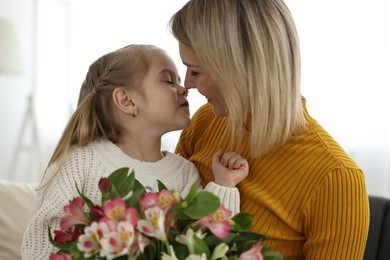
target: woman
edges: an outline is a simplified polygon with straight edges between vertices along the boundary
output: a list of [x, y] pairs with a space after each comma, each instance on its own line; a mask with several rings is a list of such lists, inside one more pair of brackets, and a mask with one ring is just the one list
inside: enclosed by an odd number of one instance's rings
[[252, 213], [255, 217], [253, 231], [265, 234], [270, 238], [266, 243], [275, 250], [282, 252], [286, 259], [359, 259], [363, 257], [368, 232], [369, 216], [369, 207], [364, 174], [358, 166], [342, 148], [307, 112], [305, 101], [300, 92], [300, 57], [298, 37], [291, 13], [282, 0], [191, 0], [171, 18], [170, 25], [174, 37], [178, 40], [181, 58], [187, 69], [184, 83], [187, 89], [196, 88], [209, 102], [196, 112], [189, 127], [183, 130], [176, 151], [193, 162], [199, 169], [204, 185], [213, 180], [210, 157], [219, 149], [233, 150], [248, 159], [250, 169], [248, 177], [237, 186], [241, 195], [241, 210]]

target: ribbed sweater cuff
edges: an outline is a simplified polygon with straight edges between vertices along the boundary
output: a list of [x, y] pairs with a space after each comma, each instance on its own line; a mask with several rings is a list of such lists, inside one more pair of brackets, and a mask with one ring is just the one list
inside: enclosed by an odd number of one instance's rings
[[232, 216], [240, 212], [240, 197], [239, 190], [235, 187], [232, 188], [219, 185], [213, 182], [209, 182], [205, 188], [203, 189], [210, 192], [219, 197], [222, 205], [226, 208], [232, 211]]

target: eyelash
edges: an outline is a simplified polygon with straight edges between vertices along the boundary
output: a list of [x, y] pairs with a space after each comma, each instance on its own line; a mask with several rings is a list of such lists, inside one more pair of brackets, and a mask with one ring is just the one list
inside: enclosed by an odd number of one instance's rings
[[169, 85], [174, 86], [176, 84], [172, 81], [166, 81]]
[[191, 73], [191, 76], [197, 76], [198, 74], [198, 72], [193, 71], [189, 72]]

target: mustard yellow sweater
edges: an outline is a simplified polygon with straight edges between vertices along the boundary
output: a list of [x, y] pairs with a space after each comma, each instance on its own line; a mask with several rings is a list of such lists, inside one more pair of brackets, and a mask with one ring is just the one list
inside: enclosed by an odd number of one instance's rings
[[[283, 253], [286, 259], [338, 259], [342, 260], [357, 259], [362, 259], [368, 234], [369, 216], [369, 207], [364, 175], [362, 171], [333, 138], [308, 114], [305, 108], [308, 131], [304, 133], [293, 137], [284, 145], [260, 158], [249, 158], [248, 153], [248, 146], [244, 145], [237, 151], [249, 161], [250, 169], [248, 177], [237, 186], [241, 195], [241, 211], [249, 212], [254, 215], [254, 224], [252, 231], [264, 234], [270, 238], [265, 243], [274, 249]], [[213, 180], [211, 165], [213, 155], [219, 148], [227, 149], [229, 142], [228, 138], [223, 134], [226, 126], [226, 119], [215, 117], [210, 105], [204, 105], [194, 115], [190, 127], [182, 131], [176, 151], [196, 164], [201, 174], [204, 185]], [[248, 134], [244, 140], [244, 144], [248, 141]]]

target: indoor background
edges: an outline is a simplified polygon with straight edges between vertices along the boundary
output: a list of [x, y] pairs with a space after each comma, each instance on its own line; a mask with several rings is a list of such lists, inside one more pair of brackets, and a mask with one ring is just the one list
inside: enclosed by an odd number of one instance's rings
[[[187, 0], [0, 0], [0, 179], [19, 181], [38, 182], [70, 115], [75, 109], [79, 89], [90, 64], [101, 55], [132, 43], [142, 43], [153, 44], [165, 49], [174, 59], [183, 78], [186, 67], [182, 65], [178, 52], [178, 44], [166, 27], [169, 19]], [[306, 98], [309, 111], [336, 139], [364, 170], [369, 193], [390, 197], [390, 4], [390, 0], [285, 0], [294, 16], [300, 37], [302, 56], [302, 93]], [[193, 89], [189, 95], [191, 114], [206, 100]], [[164, 137], [164, 149], [173, 150], [180, 132], [173, 132]], [[6, 37], [5, 32], [12, 34]], [[7, 45], [8, 39], [13, 41]]]

